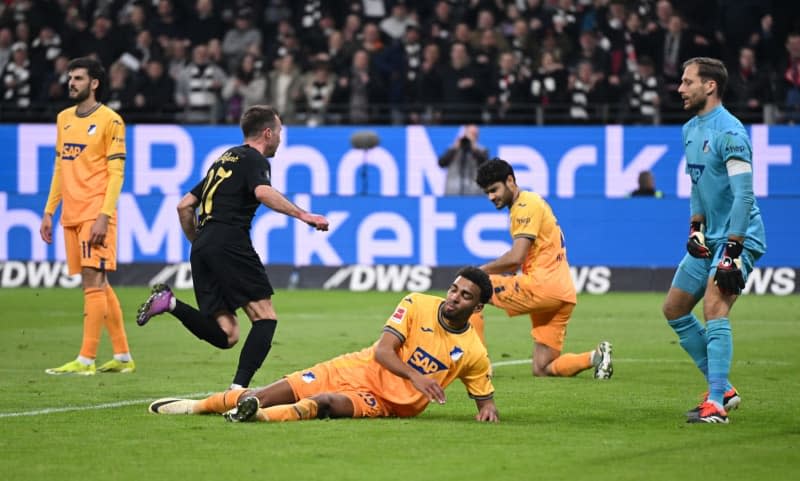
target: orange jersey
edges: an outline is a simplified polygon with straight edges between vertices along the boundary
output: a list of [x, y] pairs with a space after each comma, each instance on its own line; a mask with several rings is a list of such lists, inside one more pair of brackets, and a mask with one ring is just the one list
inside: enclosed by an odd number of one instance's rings
[[576, 295], [567, 260], [564, 236], [549, 204], [538, 194], [522, 190], [510, 210], [510, 232], [513, 239], [521, 237], [530, 238], [533, 242], [522, 266], [522, 272], [532, 280], [532, 288], [540, 295], [553, 297], [567, 302], [576, 303]]
[[[491, 380], [491, 365], [487, 351], [473, 327], [468, 324], [459, 332], [452, 331], [439, 320], [439, 309], [445, 299], [425, 294], [413, 293], [403, 299], [385, 324], [384, 330], [400, 338], [403, 342], [398, 354], [401, 360], [423, 374], [433, 378], [445, 389], [454, 379], [460, 379], [473, 399], [492, 399], [494, 389]], [[375, 360], [375, 345], [357, 352], [343, 355], [321, 364], [311, 369], [317, 369], [322, 366], [331, 373], [332, 385], [325, 387], [342, 391], [368, 392], [385, 401], [391, 408], [392, 414], [404, 417], [417, 415], [425, 409], [429, 402], [428, 397], [417, 390], [410, 381], [394, 375]], [[298, 371], [304, 376], [312, 375], [307, 371]], [[312, 378], [303, 380], [312, 383]]]
[[109, 162], [113, 160], [124, 163], [126, 155], [124, 122], [115, 111], [99, 103], [96, 108], [86, 114], [77, 115], [75, 105], [60, 112], [57, 118], [56, 163], [49, 199], [44, 212], [53, 214], [59, 201], [63, 200], [61, 222], [63, 226], [74, 226], [88, 220], [95, 220], [101, 211], [110, 215], [112, 222], [116, 222], [116, 213], [115, 204], [118, 191], [111, 193], [114, 202], [107, 209], [103, 209], [110, 181]]

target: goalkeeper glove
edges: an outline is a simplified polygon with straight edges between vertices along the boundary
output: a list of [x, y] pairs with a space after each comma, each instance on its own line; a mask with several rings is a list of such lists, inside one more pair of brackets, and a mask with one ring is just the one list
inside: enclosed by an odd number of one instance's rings
[[739, 241], [729, 240], [727, 243], [721, 258], [717, 266], [717, 270], [714, 279], [715, 283], [723, 294], [734, 295], [740, 294], [745, 285], [741, 268], [741, 261], [740, 256], [743, 250], [743, 245]]
[[699, 222], [690, 222], [690, 232], [686, 247], [688, 252], [692, 257], [699, 258], [707, 258], [711, 257], [710, 251], [705, 244], [705, 238], [703, 232], [703, 225]]

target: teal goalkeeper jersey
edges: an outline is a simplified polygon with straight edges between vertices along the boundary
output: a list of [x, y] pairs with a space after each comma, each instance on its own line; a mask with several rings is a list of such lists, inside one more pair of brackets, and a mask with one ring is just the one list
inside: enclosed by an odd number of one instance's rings
[[[708, 113], [695, 116], [683, 125], [682, 134], [686, 157], [686, 173], [691, 176], [693, 194], [691, 215], [700, 214], [705, 216], [706, 229], [705, 236], [709, 247], [713, 250], [719, 242], [726, 242], [731, 229], [730, 224], [732, 208], [734, 204], [734, 193], [726, 165], [729, 159], [738, 159], [752, 165], [752, 147], [747, 133], [741, 122], [721, 105]], [[758, 206], [754, 198], [749, 214], [745, 214], [749, 220], [745, 234], [745, 247], [758, 256], [766, 251], [765, 229]], [[746, 194], [752, 196], [752, 186]]]

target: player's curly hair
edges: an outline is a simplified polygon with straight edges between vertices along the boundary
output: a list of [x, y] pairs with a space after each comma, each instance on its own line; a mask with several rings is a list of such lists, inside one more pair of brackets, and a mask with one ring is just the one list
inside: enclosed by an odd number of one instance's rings
[[478, 286], [480, 290], [480, 302], [484, 304], [488, 302], [491, 298], [493, 293], [493, 287], [489, 275], [477, 267], [469, 266], [461, 268], [457, 273], [457, 276], [464, 277]]
[[477, 184], [483, 189], [485, 189], [492, 184], [496, 182], [505, 182], [509, 175], [516, 181], [513, 169], [509, 163], [502, 159], [496, 157], [484, 163], [479, 167], [476, 178]]
[[102, 99], [105, 92], [107, 81], [105, 69], [100, 61], [91, 57], [80, 57], [71, 60], [67, 66], [67, 72], [77, 69], [86, 69], [89, 78], [98, 80], [98, 86], [94, 92], [96, 101]]

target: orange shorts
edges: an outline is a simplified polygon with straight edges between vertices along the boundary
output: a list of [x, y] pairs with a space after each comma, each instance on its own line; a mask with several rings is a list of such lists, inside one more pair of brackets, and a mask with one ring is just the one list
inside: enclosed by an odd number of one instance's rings
[[117, 235], [116, 224], [109, 223], [104, 245], [93, 245], [89, 243], [91, 229], [95, 221], [90, 220], [74, 226], [64, 226], [66, 259], [70, 275], [80, 274], [82, 267], [89, 267], [104, 271], [116, 271], [116, 251]]
[[511, 276], [501, 275], [490, 275], [495, 292], [490, 302], [495, 306], [506, 311], [510, 317], [528, 313], [531, 320], [531, 335], [535, 342], [546, 345], [551, 348], [560, 352], [562, 350], [568, 323], [576, 304], [537, 293], [530, 286], [525, 277], [518, 275]]
[[[385, 401], [371, 393], [366, 386], [359, 382], [358, 369], [343, 369], [337, 365], [338, 358], [315, 365], [309, 369], [295, 372], [285, 377], [291, 387], [297, 399], [308, 398], [321, 393], [334, 393], [346, 396], [350, 399], [353, 405], [353, 418], [373, 418], [394, 416], [393, 412]], [[346, 374], [340, 372], [346, 370]]]

